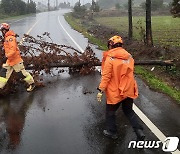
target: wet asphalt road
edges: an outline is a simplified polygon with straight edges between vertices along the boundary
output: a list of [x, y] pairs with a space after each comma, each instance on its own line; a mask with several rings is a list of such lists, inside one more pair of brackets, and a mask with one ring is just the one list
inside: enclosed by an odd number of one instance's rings
[[[26, 93], [24, 90], [15, 95], [12, 95], [6, 98], [0, 98], [0, 153], [3, 154], [122, 154], [149, 154], [164, 153], [161, 148], [157, 149], [146, 149], [142, 150], [134, 149], [128, 149], [129, 141], [137, 139], [129, 123], [123, 113], [121, 109], [119, 109], [117, 119], [119, 135], [119, 139], [114, 141], [103, 136], [102, 132], [105, 124], [105, 97], [103, 103], [99, 104], [96, 100], [96, 88], [100, 80], [100, 75], [98, 71], [88, 76], [70, 75], [66, 72], [54, 77], [47, 76], [46, 79], [52, 82], [47, 82], [44, 88], [38, 89], [31, 93]], [[137, 78], [140, 96], [134, 102], [158, 128], [163, 132], [165, 136], [176, 136], [180, 138], [180, 107], [168, 97], [163, 94], [156, 92], [150, 90], [143, 81]], [[86, 47], [88, 40], [79, 33], [71, 29], [64, 19], [63, 14], [70, 10], [61, 10], [56, 12], [50, 12], [42, 13], [29, 17], [23, 19], [16, 22], [12, 22], [11, 26], [13, 30], [21, 36], [32, 28], [30, 35], [35, 36], [43, 33], [46, 31], [50, 32], [53, 41], [60, 44], [70, 45], [76, 48], [78, 48], [63, 29], [62, 25], [66, 30], [82, 49]], [[148, 128], [145, 124], [143, 124], [147, 140], [158, 140], [156, 136]], [[101, 52], [96, 49], [97, 56], [101, 58]]]

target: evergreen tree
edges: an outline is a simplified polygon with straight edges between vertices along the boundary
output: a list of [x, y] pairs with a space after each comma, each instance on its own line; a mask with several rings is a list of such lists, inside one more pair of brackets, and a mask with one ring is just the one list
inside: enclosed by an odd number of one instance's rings
[[36, 13], [36, 3], [31, 0], [29, 1], [31, 2], [27, 3], [26, 10], [27, 13]]
[[10, 14], [12, 10], [13, 6], [12, 8], [12, 0], [2, 0], [1, 3], [1, 8], [2, 8], [4, 13], [6, 14]]
[[74, 7], [74, 12], [79, 13], [84, 13], [86, 11], [86, 7], [84, 5], [82, 6], [80, 2], [77, 2]]
[[170, 11], [171, 13], [174, 17], [180, 17], [180, 0], [173, 0], [172, 5], [171, 3], [172, 7]]
[[92, 4], [90, 8], [91, 10], [95, 12], [99, 12], [100, 9], [98, 3], [93, 0], [92, 0]]
[[24, 1], [20, 0], [1, 0], [0, 8], [1, 8], [2, 13], [6, 14], [7, 15], [21, 15], [31, 13], [36, 13], [36, 3], [31, 0], [30, 1], [30, 3], [25, 3]]

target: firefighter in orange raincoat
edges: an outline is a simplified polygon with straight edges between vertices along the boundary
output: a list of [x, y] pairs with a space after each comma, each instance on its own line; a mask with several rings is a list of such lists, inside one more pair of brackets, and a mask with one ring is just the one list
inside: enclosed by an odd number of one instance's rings
[[14, 71], [19, 73], [23, 75], [21, 76], [24, 76], [24, 81], [26, 81], [29, 86], [28, 86], [27, 90], [28, 92], [33, 90], [35, 86], [34, 84], [34, 80], [30, 73], [26, 71], [24, 66], [23, 61], [20, 54], [20, 51], [17, 44], [16, 38], [16, 34], [11, 30], [9, 30], [10, 28], [9, 24], [5, 23], [2, 23], [0, 29], [3, 35], [4, 39], [4, 45], [5, 55], [7, 58], [7, 59], [6, 63], [1, 66], [5, 69], [6, 69], [6, 77], [0, 77], [0, 88], [3, 89], [7, 82], [13, 72]]
[[143, 128], [139, 122], [139, 121], [135, 113], [132, 108], [133, 103], [133, 99], [137, 98], [138, 96], [138, 92], [136, 80], [134, 78], [134, 60], [131, 55], [126, 50], [122, 48], [123, 41], [121, 37], [119, 36], [114, 36], [108, 40], [108, 46], [109, 50], [104, 52], [103, 54], [102, 67], [102, 76], [100, 84], [98, 88], [99, 92], [97, 95], [97, 99], [100, 103], [103, 92], [105, 92], [107, 101], [106, 106], [106, 128], [103, 132], [105, 136], [112, 137], [110, 138], [116, 139], [118, 138], [116, 124], [116, 116], [115, 114], [120, 105], [122, 104], [122, 107], [123, 111], [129, 120], [137, 136], [138, 141], [139, 140], [144, 140], [145, 136], [143, 132]]

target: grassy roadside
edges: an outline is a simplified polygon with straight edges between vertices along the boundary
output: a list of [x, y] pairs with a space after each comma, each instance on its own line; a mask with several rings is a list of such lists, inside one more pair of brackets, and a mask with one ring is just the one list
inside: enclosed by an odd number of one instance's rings
[[30, 16], [34, 14], [26, 14], [26, 15], [12, 16], [13, 17], [8, 16], [4, 18], [0, 18], [0, 23], [9, 21], [13, 20], [17, 20]]
[[174, 99], [180, 104], [180, 90], [179, 90], [168, 85], [164, 82], [158, 78], [153, 74], [145, 69], [144, 67], [140, 66], [136, 66], [135, 69], [135, 73], [139, 75], [142, 79], [146, 81], [150, 88], [157, 90], [164, 93], [168, 95]]
[[[168, 95], [178, 102], [180, 105], [180, 90], [177, 89], [170, 86], [157, 77], [152, 73], [146, 70], [144, 67], [140, 66], [136, 66], [135, 71], [135, 73], [139, 75], [140, 77], [146, 81], [149, 86], [149, 87], [162, 92]], [[66, 21], [72, 26], [72, 28], [80, 32], [86, 37], [88, 38], [90, 42], [99, 46], [101, 48], [99, 49], [106, 50], [106, 44], [105, 44], [101, 41], [96, 38], [92, 35], [87, 32], [88, 28], [82, 25], [81, 21], [78, 19], [73, 18], [70, 14], [66, 14], [65, 17]]]
[[[155, 44], [175, 46], [180, 46], [180, 41], [179, 37], [180, 33], [180, 20], [176, 18], [172, 18], [172, 16], [152, 16], [152, 28], [153, 40]], [[126, 34], [128, 33], [128, 19], [125, 15], [124, 17], [97, 17], [93, 19], [95, 19], [97, 23], [104, 25], [105, 25], [110, 28], [115, 29], [120, 32], [122, 32]], [[134, 16], [133, 19], [133, 35], [134, 39], [140, 40], [144, 39], [142, 38], [143, 33], [145, 33], [145, 17], [139, 16]]]
[[108, 49], [107, 48], [107, 46], [100, 40], [96, 38], [91, 34], [90, 35], [87, 31], [87, 28], [83, 26], [80, 20], [78, 19], [73, 18], [71, 14], [69, 13], [68, 12], [65, 16], [66, 21], [72, 26], [72, 28], [83, 34], [84, 36], [88, 38], [91, 43], [98, 45], [99, 49], [104, 50]]

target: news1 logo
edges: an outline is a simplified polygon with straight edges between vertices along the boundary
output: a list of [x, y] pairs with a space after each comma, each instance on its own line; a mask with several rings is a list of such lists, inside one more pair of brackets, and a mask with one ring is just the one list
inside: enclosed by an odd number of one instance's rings
[[149, 149], [147, 148], [151, 149], [154, 148], [156, 149], [160, 147], [161, 143], [162, 143], [162, 150], [165, 152], [173, 152], [177, 150], [178, 149], [179, 139], [178, 137], [167, 137], [164, 141], [163, 143], [160, 141], [130, 141], [128, 147], [128, 148], [132, 148], [130, 147], [135, 148], [141, 149], [145, 148], [143, 149]]
[[166, 152], [175, 152], [173, 151], [177, 150], [179, 142], [179, 138], [177, 137], [167, 137], [164, 142], [162, 148], [163, 151]]

